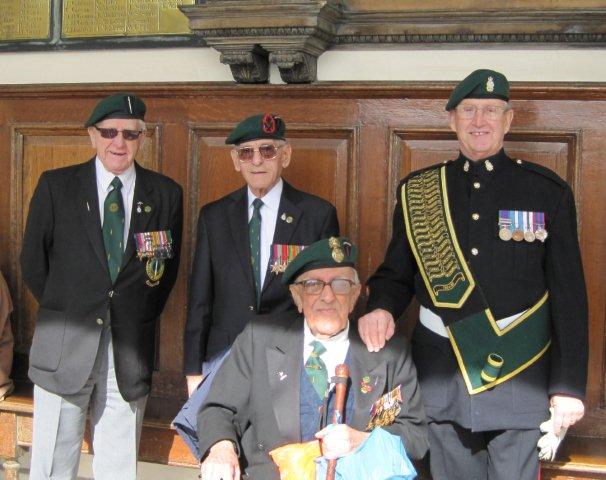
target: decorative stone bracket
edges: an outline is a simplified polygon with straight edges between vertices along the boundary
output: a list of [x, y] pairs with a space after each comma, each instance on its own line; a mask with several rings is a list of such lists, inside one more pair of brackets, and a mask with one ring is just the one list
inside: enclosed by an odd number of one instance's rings
[[339, 0], [284, 0], [272, 2], [257, 0], [209, 0], [203, 5], [184, 6], [180, 9], [189, 17], [191, 30], [196, 34], [202, 36], [207, 44], [221, 53], [221, 62], [230, 66], [233, 76], [238, 83], [266, 83], [269, 77], [269, 63], [276, 64], [284, 81], [288, 83], [308, 83], [316, 80], [317, 58], [331, 45], [335, 31], [340, 21], [341, 12]]
[[498, 2], [447, 0], [409, 0], [405, 1], [383, 0], [204, 0], [201, 4], [179, 7], [188, 17], [191, 31], [204, 39], [206, 44], [221, 52], [221, 62], [229, 65], [236, 81], [243, 83], [264, 83], [268, 81], [270, 63], [276, 64], [284, 81], [288, 83], [308, 83], [316, 80], [317, 58], [326, 50], [332, 47], [355, 49], [360, 47], [375, 46], [446, 45], [503, 46], [569, 45], [603, 48], [606, 43], [606, 9], [599, 0], [558, 0], [556, 9], [552, 0]]

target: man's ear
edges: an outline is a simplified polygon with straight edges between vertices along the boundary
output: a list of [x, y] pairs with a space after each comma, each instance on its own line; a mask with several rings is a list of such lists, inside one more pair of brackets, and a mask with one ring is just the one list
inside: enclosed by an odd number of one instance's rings
[[239, 172], [241, 171], [241, 164], [238, 158], [238, 155], [234, 147], [230, 152], [233, 163], [236, 171]]
[[303, 313], [303, 304], [301, 296], [297, 285], [291, 284], [290, 286], [289, 284], [289, 289], [294, 302], [297, 308], [299, 313]]
[[95, 149], [96, 147], [96, 138], [94, 128], [95, 127], [91, 126], [87, 128], [87, 132], [88, 132], [91, 142], [92, 148]]

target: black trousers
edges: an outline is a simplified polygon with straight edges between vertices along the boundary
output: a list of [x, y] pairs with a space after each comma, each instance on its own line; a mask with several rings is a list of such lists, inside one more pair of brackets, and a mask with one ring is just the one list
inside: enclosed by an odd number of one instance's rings
[[539, 464], [537, 448], [537, 442], [540, 436], [539, 428], [528, 430], [506, 430], [483, 432], [473, 432], [454, 423], [446, 422], [430, 422], [429, 426], [430, 466], [433, 480], [537, 480], [539, 475]]

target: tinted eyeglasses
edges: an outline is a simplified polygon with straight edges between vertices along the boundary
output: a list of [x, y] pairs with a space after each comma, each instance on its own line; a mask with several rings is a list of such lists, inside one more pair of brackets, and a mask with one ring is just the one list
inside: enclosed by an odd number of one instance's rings
[[116, 138], [119, 133], [122, 133], [124, 140], [129, 141], [137, 140], [143, 132], [142, 130], [133, 130], [127, 129], [119, 130], [115, 128], [105, 128], [99, 127], [95, 125], [95, 129], [100, 133], [101, 137], [108, 139], [112, 139]]
[[330, 285], [332, 290], [335, 295], [342, 295], [349, 294], [352, 288], [357, 283], [351, 280], [340, 278], [336, 278], [329, 282], [324, 282], [323, 280], [315, 279], [309, 279], [294, 283], [297, 285], [302, 285], [304, 292], [309, 295], [320, 295], [326, 285]]
[[244, 162], [250, 162], [253, 160], [255, 151], [258, 151], [260, 156], [264, 160], [271, 160], [275, 158], [278, 154], [278, 150], [284, 146], [282, 145], [277, 146], [273, 144], [261, 144], [258, 148], [254, 148], [249, 146], [239, 148], [235, 148], [239, 161]]

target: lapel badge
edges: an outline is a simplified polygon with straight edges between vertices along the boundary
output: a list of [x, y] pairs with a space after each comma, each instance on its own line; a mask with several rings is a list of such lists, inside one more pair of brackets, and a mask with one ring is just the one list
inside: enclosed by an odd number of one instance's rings
[[141, 213], [142, 211], [142, 203], [143, 202], [139, 201], [138, 200], [136, 209], [137, 213]]
[[289, 215], [285, 214], [287, 213], [282, 213], [282, 215], [280, 217], [281, 220], [284, 221], [289, 224], [293, 222], [293, 217]]
[[489, 92], [493, 92], [494, 90], [494, 81], [492, 76], [489, 76], [486, 83], [486, 91]]
[[280, 371], [279, 373], [278, 371], [279, 380], [282, 381], [286, 379], [288, 375], [286, 374], [282, 371]]
[[371, 379], [370, 376], [364, 376], [360, 382], [360, 389], [361, 393], [366, 394], [372, 392], [373, 388], [370, 384]]
[[145, 213], [150, 213], [152, 211], [152, 207], [150, 205], [146, 205], [144, 208]]

